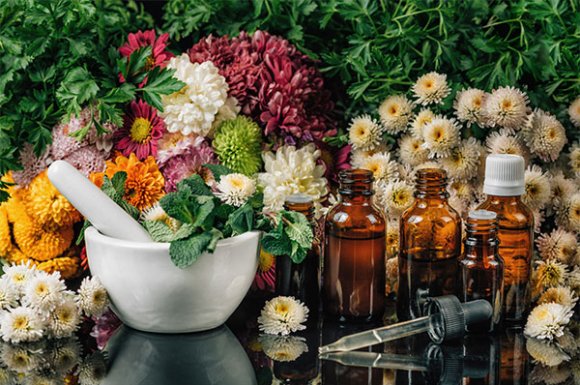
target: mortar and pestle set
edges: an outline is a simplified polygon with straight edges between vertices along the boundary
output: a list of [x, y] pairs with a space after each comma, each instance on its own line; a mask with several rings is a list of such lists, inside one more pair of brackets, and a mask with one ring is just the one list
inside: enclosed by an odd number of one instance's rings
[[86, 249], [91, 273], [100, 280], [109, 293], [112, 309], [125, 324], [140, 331], [160, 333], [185, 333], [209, 330], [222, 325], [240, 304], [250, 287], [256, 272], [258, 260], [260, 232], [254, 231], [219, 241], [215, 253], [203, 253], [194, 264], [184, 269], [176, 267], [172, 262], [169, 255], [170, 244], [154, 242], [142, 226], [88, 179], [65, 161], [56, 161], [48, 168], [48, 177], [53, 184], [92, 225], [85, 232]]

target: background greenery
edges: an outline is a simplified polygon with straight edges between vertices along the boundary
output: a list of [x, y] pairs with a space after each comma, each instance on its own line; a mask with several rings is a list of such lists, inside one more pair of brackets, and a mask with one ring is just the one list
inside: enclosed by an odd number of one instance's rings
[[209, 33], [235, 35], [242, 30], [252, 31], [262, 29], [284, 36], [319, 62], [346, 120], [356, 113], [374, 110], [387, 95], [406, 91], [422, 73], [434, 70], [448, 74], [455, 90], [468, 85], [488, 90], [503, 85], [513, 85], [527, 90], [533, 105], [556, 113], [567, 127], [570, 140], [577, 139], [580, 134], [564, 116], [568, 104], [580, 94], [580, 0], [401, 0], [170, 0], [164, 4], [158, 1], [88, 0], [0, 0], [0, 175], [18, 167], [18, 150], [26, 142], [33, 143], [38, 153], [50, 142], [50, 129], [64, 116], [88, 104], [96, 105], [100, 114], [99, 121], [119, 121], [121, 104], [133, 96], [133, 91], [118, 86], [115, 51], [126, 38], [128, 32], [152, 27], [156, 21], [144, 8], [157, 12], [157, 29], [169, 32], [177, 49], [187, 49], [196, 41]]

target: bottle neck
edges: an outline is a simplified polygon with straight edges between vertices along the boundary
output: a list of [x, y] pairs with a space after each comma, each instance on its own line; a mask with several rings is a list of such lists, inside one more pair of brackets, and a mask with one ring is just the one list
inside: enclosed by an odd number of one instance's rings
[[415, 197], [419, 199], [435, 199], [446, 200], [449, 196], [447, 189], [447, 178], [445, 172], [439, 169], [422, 169], [417, 172], [417, 176], [415, 188]]
[[474, 258], [484, 258], [495, 257], [499, 243], [497, 236], [497, 222], [495, 219], [491, 220], [473, 220], [472, 218], [468, 218], [466, 225], [466, 229], [465, 252], [466, 256]]
[[288, 211], [293, 211], [298, 212], [302, 214], [307, 218], [310, 223], [313, 223], [315, 219], [314, 215], [315, 213], [315, 209], [312, 201], [302, 203], [290, 202], [286, 201], [284, 205], [284, 209]]
[[340, 185], [338, 191], [341, 197], [342, 203], [354, 205], [364, 205], [371, 204], [372, 197], [374, 193], [372, 188], [374, 179], [371, 172], [367, 170], [356, 169], [341, 171], [340, 178]]

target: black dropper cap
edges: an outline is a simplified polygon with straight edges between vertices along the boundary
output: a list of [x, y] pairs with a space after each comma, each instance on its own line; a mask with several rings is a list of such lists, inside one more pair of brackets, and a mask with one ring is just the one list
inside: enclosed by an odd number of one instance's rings
[[427, 314], [432, 316], [431, 321], [431, 327], [428, 334], [432, 341], [438, 344], [443, 342], [462, 338], [465, 334], [466, 325], [470, 325], [474, 323], [479, 323], [491, 319], [493, 313], [493, 309], [490, 303], [485, 300], [476, 300], [464, 303], [461, 303], [457, 297], [452, 295], [429, 298], [426, 304]]

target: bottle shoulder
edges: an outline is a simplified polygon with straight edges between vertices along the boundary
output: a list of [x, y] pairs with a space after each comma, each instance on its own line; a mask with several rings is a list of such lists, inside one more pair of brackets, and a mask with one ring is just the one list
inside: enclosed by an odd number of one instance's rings
[[325, 218], [326, 227], [358, 227], [371, 226], [374, 228], [386, 227], [386, 221], [381, 211], [372, 205], [354, 206], [338, 204], [328, 212]]
[[413, 205], [403, 212], [401, 218], [402, 224], [409, 221], [414, 223], [422, 221], [426, 222], [443, 220], [448, 221], [453, 221], [461, 224], [461, 215], [452, 207], [447, 202], [439, 205], [431, 205], [416, 201]]
[[495, 212], [498, 216], [500, 227], [533, 227], [534, 216], [531, 210], [528, 206], [519, 199], [505, 199], [489, 198], [476, 208], [478, 209], [487, 210]]

